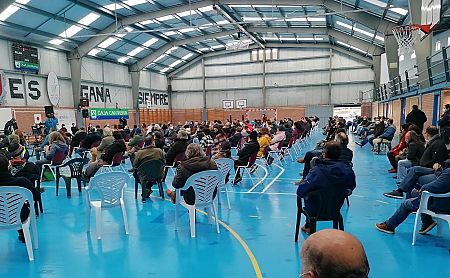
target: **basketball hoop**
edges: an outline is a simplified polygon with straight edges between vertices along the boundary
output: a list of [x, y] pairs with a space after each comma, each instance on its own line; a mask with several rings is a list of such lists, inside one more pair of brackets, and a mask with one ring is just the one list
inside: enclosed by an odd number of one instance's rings
[[425, 32], [423, 33], [429, 34], [431, 30], [431, 25], [425, 25], [411, 24], [413, 25], [408, 25], [393, 27], [392, 31], [398, 43], [399, 48], [398, 49], [398, 56], [403, 55], [407, 53], [412, 53], [415, 49], [415, 44], [417, 40], [420, 36], [420, 31]]
[[229, 42], [226, 46], [226, 50], [241, 50], [248, 49], [251, 41], [250, 39], [243, 39], [241, 40], [237, 40]]

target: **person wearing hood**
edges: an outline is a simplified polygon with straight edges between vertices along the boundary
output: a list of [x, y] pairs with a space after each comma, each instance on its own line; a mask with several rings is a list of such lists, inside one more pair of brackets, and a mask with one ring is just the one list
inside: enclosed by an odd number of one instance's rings
[[412, 110], [406, 117], [406, 118], [405, 122], [408, 123], [414, 124], [414, 125], [418, 126], [421, 131], [423, 130], [424, 124], [427, 120], [426, 114], [418, 108], [418, 105], [413, 105]]
[[[238, 160], [235, 160], [235, 170], [237, 170], [239, 165], [240, 166], [247, 166], [250, 158], [254, 155], [258, 155], [257, 154], [260, 148], [260, 146], [257, 140], [258, 135], [256, 131], [252, 131], [249, 135], [249, 141], [245, 143], [241, 149], [238, 153]], [[234, 183], [235, 184], [239, 183], [242, 179], [240, 172], [241, 171], [237, 171], [235, 176]]]
[[[197, 144], [188, 144], [185, 154], [186, 159], [183, 161], [181, 161], [177, 168], [176, 174], [172, 183], [172, 186], [176, 189], [183, 188], [187, 180], [193, 175], [200, 172], [208, 170], [216, 170], [218, 169], [216, 164], [213, 160], [206, 156], [201, 146]], [[190, 205], [195, 205], [195, 193], [192, 187], [191, 187], [186, 190], [181, 191], [181, 195], [183, 196], [186, 203]], [[167, 188], [166, 193], [171, 199], [175, 204], [175, 191], [168, 190]], [[215, 194], [217, 190], [216, 188]]]
[[[315, 215], [318, 209], [318, 204], [311, 202], [309, 199], [305, 198], [309, 193], [317, 190], [332, 189], [343, 193], [348, 190], [354, 190], [356, 186], [356, 181], [355, 174], [349, 161], [339, 160], [341, 153], [341, 145], [337, 142], [329, 142], [324, 145], [323, 158], [316, 159], [315, 167], [311, 169], [303, 181], [299, 185], [297, 191], [297, 198], [304, 198], [305, 206], [312, 215]], [[309, 221], [307, 218], [305, 226], [301, 228], [303, 232], [309, 234]]]
[[444, 112], [438, 122], [438, 125], [440, 129], [441, 136], [443, 139], [445, 144], [449, 144], [450, 142], [450, 104], [446, 104], [444, 110]]

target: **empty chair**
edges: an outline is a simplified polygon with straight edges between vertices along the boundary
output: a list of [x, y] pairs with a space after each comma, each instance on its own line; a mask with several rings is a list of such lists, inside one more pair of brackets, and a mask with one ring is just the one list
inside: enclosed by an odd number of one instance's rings
[[[413, 233], [412, 245], [415, 245], [417, 233], [419, 228], [420, 222], [420, 218], [421, 214], [426, 214], [432, 216], [433, 218], [443, 220], [440, 222], [446, 221], [450, 229], [450, 214], [444, 214], [435, 212], [430, 210], [428, 206], [429, 201], [430, 197], [435, 198], [450, 198], [450, 192], [445, 194], [439, 194], [431, 193], [427, 191], [423, 191], [421, 195], [420, 205], [417, 211], [415, 221]], [[438, 235], [441, 236], [442, 230], [442, 223], [438, 223]]]
[[285, 156], [288, 155], [291, 159], [291, 161], [294, 161], [294, 157], [292, 155], [291, 150], [293, 149], [293, 145], [296, 139], [293, 136], [289, 141], [287, 147], [282, 147], [281, 150], [281, 154]]
[[[195, 174], [189, 177], [183, 188], [176, 189], [175, 214], [175, 228], [177, 231], [178, 225], [178, 208], [180, 204], [189, 211], [190, 222], [191, 238], [196, 236], [195, 226], [196, 218], [196, 209], [204, 208], [212, 211], [209, 216], [213, 217], [215, 221], [217, 233], [220, 233], [214, 200], [214, 193], [217, 189], [222, 181], [222, 174], [217, 170], [207, 170]], [[195, 193], [195, 203], [192, 205], [187, 204], [181, 194], [181, 191], [184, 191], [191, 187], [192, 187]]]
[[226, 179], [229, 174], [234, 167], [234, 162], [232, 159], [226, 158], [219, 158], [221, 159], [216, 159], [215, 162], [217, 166], [219, 171], [222, 175], [222, 182], [219, 186], [218, 191], [218, 200], [220, 204], [221, 202], [221, 188], [224, 188], [227, 200], [228, 208], [231, 209]]
[[[87, 200], [86, 204], [87, 208], [86, 219], [86, 231], [89, 232], [90, 228], [90, 215], [91, 209], [94, 209], [96, 220], [96, 229], [97, 239], [101, 239], [102, 215], [102, 210], [120, 207], [122, 211], [123, 220], [126, 234], [128, 234], [128, 224], [126, 211], [124, 201], [123, 199], [124, 189], [129, 183], [130, 179], [129, 175], [123, 172], [109, 172], [96, 175], [89, 181], [89, 186], [85, 188], [87, 192], [86, 196]], [[90, 195], [93, 190], [98, 198], [93, 200]]]
[[142, 197], [143, 203], [145, 200], [145, 190], [149, 184], [156, 183], [158, 187], [161, 198], [164, 199], [164, 194], [162, 182], [163, 177], [163, 173], [165, 165], [161, 160], [149, 160], [140, 165], [136, 172], [138, 179], [135, 175], [135, 199], [137, 199], [138, 185], [140, 182], [142, 186]]
[[[12, 186], [0, 187], [0, 230], [15, 230], [22, 229], [23, 231], [27, 250], [30, 262], [34, 260], [33, 247], [33, 241], [34, 243], [34, 249], [38, 249], [38, 242], [35, 211], [33, 209], [29, 209], [29, 214], [27, 219], [22, 222], [21, 219], [21, 212], [23, 205], [27, 202], [32, 205], [33, 201], [33, 197], [32, 192], [25, 188]], [[30, 224], [33, 235], [33, 240], [31, 240], [30, 231]]]
[[346, 191], [340, 193], [334, 190], [316, 190], [308, 194], [306, 198], [308, 198], [309, 202], [317, 204], [317, 212], [311, 212], [305, 207], [302, 208], [302, 203], [301, 198], [297, 198], [297, 218], [295, 236], [295, 242], [298, 242], [298, 237], [301, 219], [301, 213], [305, 214], [306, 217], [310, 224], [310, 234], [313, 234], [316, 230], [316, 222], [321, 221], [333, 221], [333, 228], [336, 229], [344, 230], [343, 218], [340, 212], [342, 206], [346, 197], [348, 196], [348, 192]]
[[[78, 187], [78, 191], [81, 192], [82, 173], [84, 165], [86, 165], [90, 160], [86, 158], [74, 158], [59, 166], [56, 166], [56, 196], [58, 196], [59, 190], [59, 181], [61, 177], [63, 177], [66, 185], [67, 197], [71, 197], [71, 180], [76, 178]], [[61, 175], [61, 168], [65, 167], [69, 167], [69, 173]]]

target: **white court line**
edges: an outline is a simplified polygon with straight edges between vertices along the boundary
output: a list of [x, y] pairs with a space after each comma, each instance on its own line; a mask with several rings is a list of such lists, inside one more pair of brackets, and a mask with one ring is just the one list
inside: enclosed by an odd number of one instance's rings
[[[259, 164], [256, 163], [254, 164], [258, 166], [258, 168], [261, 167], [265, 172], [265, 174], [263, 178], [251, 188], [248, 192], [251, 192], [258, 186], [267, 178], [268, 174], [268, 172], [266, 168]], [[256, 170], [257, 172], [257, 169]]]
[[274, 163], [271, 164], [274, 165], [280, 169], [281, 169], [281, 172], [266, 186], [261, 193], [265, 193], [273, 184], [285, 171], [286, 170], [282, 167]]
[[384, 204], [388, 204], [390, 203], [379, 200], [376, 200], [374, 201], [379, 202]]

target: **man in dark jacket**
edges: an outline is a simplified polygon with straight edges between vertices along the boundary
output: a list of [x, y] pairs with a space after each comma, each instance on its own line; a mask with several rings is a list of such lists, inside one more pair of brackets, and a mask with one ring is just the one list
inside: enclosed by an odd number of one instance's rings
[[[25, 188], [31, 191], [33, 195], [33, 200], [40, 200], [40, 193], [27, 178], [21, 177], [13, 177], [9, 171], [10, 164], [8, 159], [5, 155], [0, 155], [0, 179], [1, 181], [0, 186], [16, 186]], [[30, 205], [34, 205], [25, 203], [21, 210], [20, 217], [22, 222], [26, 221], [29, 216], [30, 212]], [[25, 242], [23, 231], [19, 229], [19, 241]]]
[[417, 105], [413, 105], [412, 110], [407, 116], [406, 119], [406, 123], [410, 123], [415, 125], [418, 126], [421, 131], [423, 130], [424, 124], [426, 121], [427, 123], [427, 118], [425, 113], [419, 109]]
[[373, 145], [373, 141], [376, 137], [377, 138], [383, 134], [385, 130], [385, 126], [383, 121], [377, 120], [375, 122], [374, 130], [373, 128], [373, 133], [364, 139], [360, 142], [356, 142], [354, 143], [362, 147], [368, 143], [369, 143], [372, 145]]
[[77, 154], [82, 155], [84, 151], [89, 151], [92, 147], [97, 146], [101, 143], [102, 137], [95, 129], [91, 129], [84, 139], [81, 141], [79, 149], [77, 150]]
[[441, 137], [443, 138], [445, 144], [449, 144], [450, 142], [450, 104], [447, 104], [446, 103], [444, 112], [440, 119], [438, 123], [438, 125], [440, 128]]
[[[259, 144], [257, 140], [257, 133], [256, 131], [252, 131], [249, 135], [249, 141], [245, 143], [241, 150], [238, 153], [238, 160], [235, 160], [235, 169], [237, 170], [239, 166], [247, 166], [249, 161], [249, 160], [252, 156], [257, 154], [260, 148]], [[242, 179], [240, 173], [240, 171], [237, 171], [235, 177], [234, 184], [236, 184], [243, 180]]]
[[437, 127], [431, 126], [426, 129], [426, 136], [429, 140], [424, 151], [419, 163], [420, 166], [416, 166], [409, 168], [406, 177], [402, 180], [398, 186], [398, 189], [392, 191], [384, 194], [383, 195], [390, 198], [402, 199], [405, 192], [410, 192], [417, 182], [420, 177], [425, 175], [432, 174], [441, 168], [444, 162], [448, 157], [447, 150], [445, 145], [442, 140], [439, 136]]
[[[297, 193], [297, 198], [305, 198], [305, 207], [310, 213], [314, 214], [318, 208], [318, 204], [310, 202], [306, 197], [311, 192], [324, 189], [334, 189], [338, 193], [342, 192], [342, 194], [349, 190], [353, 190], [356, 186], [356, 180], [354, 171], [353, 171], [351, 163], [339, 159], [341, 152], [341, 145], [337, 142], [327, 142], [324, 148], [323, 159], [317, 159], [315, 163], [315, 167], [311, 170], [301, 184], [298, 186]], [[302, 231], [309, 233], [309, 224], [308, 220], [304, 227], [302, 227]]]
[[15, 119], [16, 118], [13, 118], [6, 122], [6, 123], [4, 127], [4, 131], [9, 131], [9, 134], [13, 134], [15, 130], [16, 130], [18, 129], [18, 125]]
[[177, 136], [174, 142], [170, 147], [166, 155], [166, 162], [168, 166], [172, 166], [174, 164], [176, 157], [185, 152], [187, 147], [189, 144], [189, 136], [185, 130], [180, 130], [177, 134]]
[[237, 127], [234, 131], [233, 127], [231, 130], [233, 133], [233, 134], [229, 139], [229, 141], [231, 145], [231, 147], [237, 147], [242, 138], [242, 129], [241, 127]]
[[[444, 194], [450, 192], [450, 167], [446, 164], [447, 168], [434, 174], [427, 175], [422, 177], [422, 181], [428, 181], [424, 183], [421, 183], [421, 179], [418, 180], [418, 185], [409, 192], [407, 198], [396, 211], [393, 216], [384, 222], [375, 225], [377, 230], [391, 234], [395, 234], [395, 228], [401, 224], [411, 213], [417, 211], [420, 205], [421, 193], [424, 191], [437, 194]], [[432, 211], [440, 213], [450, 214], [450, 198], [430, 198], [428, 205], [428, 208]], [[418, 233], [425, 234], [432, 230], [437, 224], [430, 215], [422, 214], [421, 216], [422, 222], [422, 226]]]
[[[186, 160], [182, 161], [178, 166], [172, 185], [175, 189], [183, 188], [187, 180], [193, 175], [200, 172], [208, 170], [218, 170], [216, 163], [208, 157], [205, 154], [200, 145], [196, 144], [189, 144], [186, 150]], [[195, 193], [192, 187], [191, 187], [186, 190], [181, 192], [184, 197], [185, 202], [190, 205], [195, 205]], [[168, 196], [172, 199], [172, 202], [175, 202], [175, 192], [168, 189], [166, 192]]]

